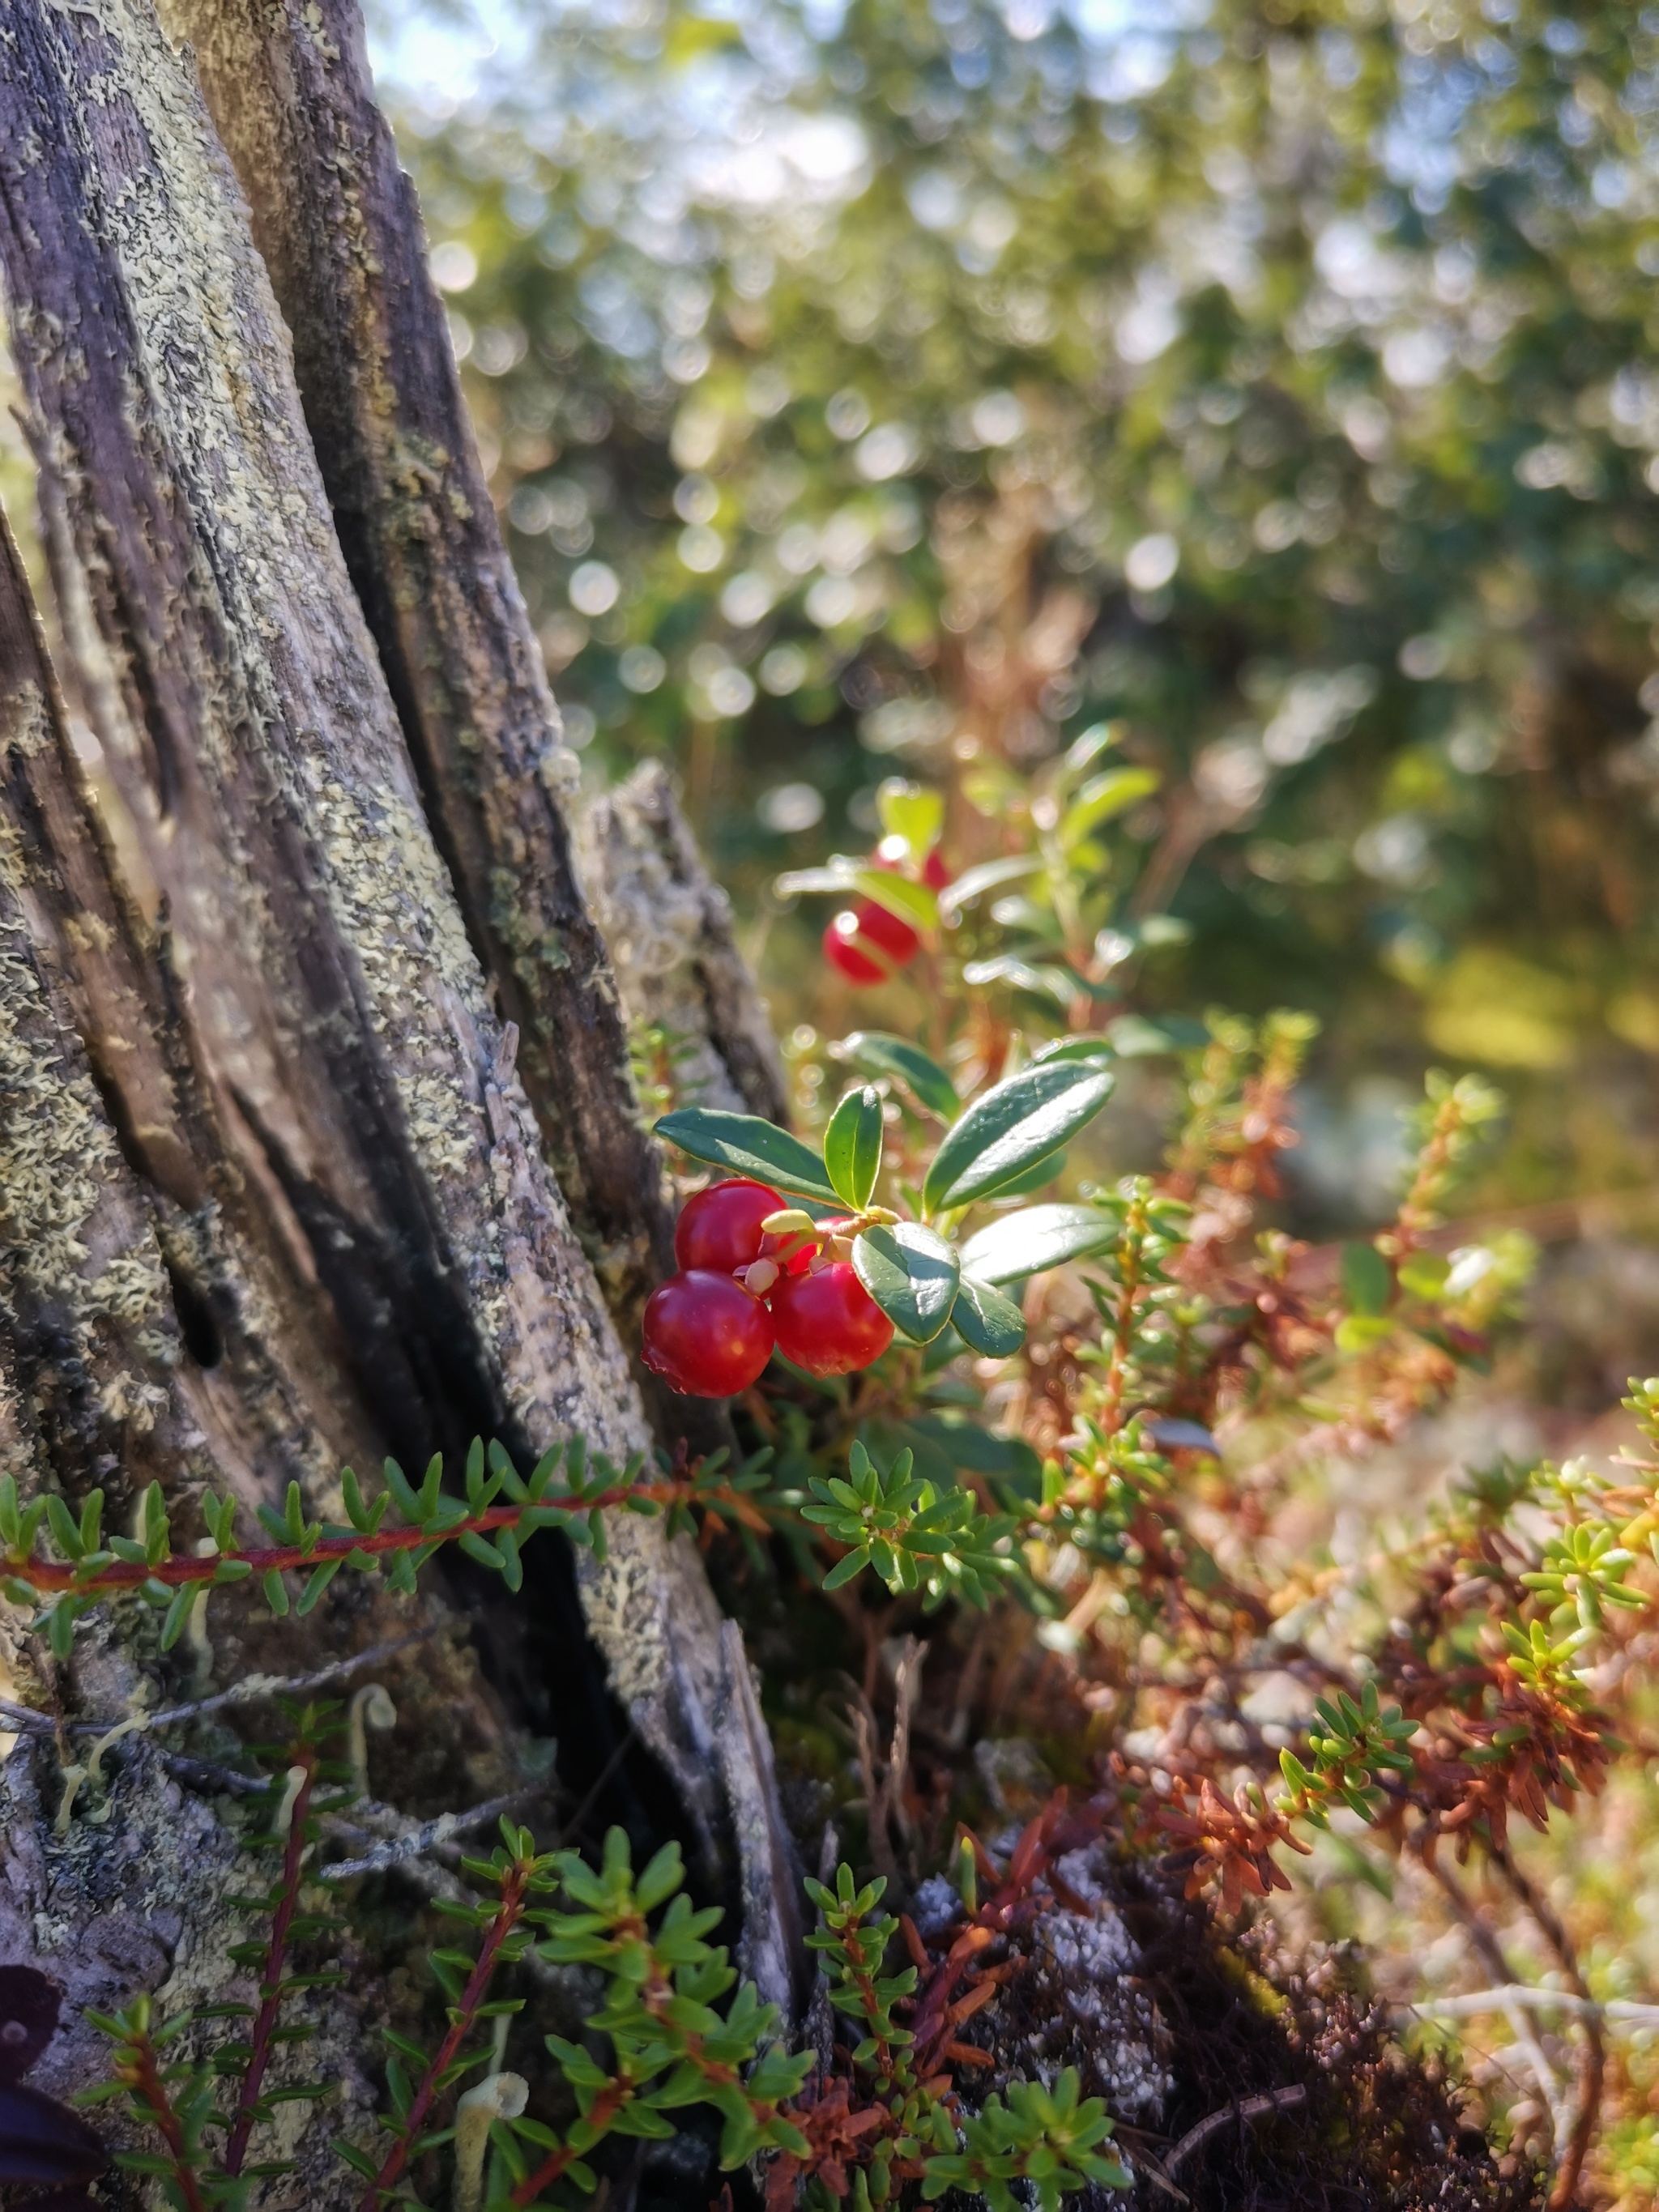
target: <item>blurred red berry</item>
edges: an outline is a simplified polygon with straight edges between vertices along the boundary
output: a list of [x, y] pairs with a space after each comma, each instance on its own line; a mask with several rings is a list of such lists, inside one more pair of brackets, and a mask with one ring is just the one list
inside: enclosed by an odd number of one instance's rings
[[765, 1241], [761, 1222], [782, 1208], [784, 1201], [775, 1191], [750, 1178], [732, 1178], [719, 1182], [692, 1197], [682, 1210], [675, 1230], [674, 1256], [682, 1270], [705, 1270], [730, 1274], [761, 1256]]
[[920, 948], [920, 936], [914, 927], [900, 916], [874, 901], [861, 901], [854, 910], [859, 933], [877, 946], [896, 965], [902, 965], [909, 960]]
[[646, 1365], [684, 1395], [716, 1398], [728, 1396], [749, 1388], [764, 1370], [775, 1344], [774, 1322], [767, 1308], [728, 1274], [698, 1269], [675, 1275], [652, 1294], [644, 1313], [642, 1354]]
[[893, 1324], [865, 1291], [850, 1261], [834, 1261], [816, 1272], [784, 1277], [773, 1293], [772, 1308], [778, 1349], [795, 1364], [817, 1377], [849, 1373], [867, 1366], [889, 1347], [894, 1334]]
[[915, 954], [921, 942], [915, 931], [900, 917], [870, 900], [861, 900], [855, 908], [837, 913], [825, 930], [823, 943], [827, 959], [851, 981], [860, 985], [872, 985], [886, 979], [891, 967], [902, 967]]
[[854, 983], [863, 987], [883, 981], [885, 972], [880, 963], [861, 950], [857, 943], [859, 926], [857, 915], [849, 909], [836, 915], [823, 932], [822, 945], [827, 962]]

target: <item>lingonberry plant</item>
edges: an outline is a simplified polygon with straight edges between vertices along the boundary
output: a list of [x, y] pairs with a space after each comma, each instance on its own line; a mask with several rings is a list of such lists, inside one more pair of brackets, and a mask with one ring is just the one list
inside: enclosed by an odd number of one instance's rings
[[[509, 1823], [500, 1850], [463, 1867], [470, 1944], [433, 1955], [447, 2023], [435, 2045], [393, 2039], [380, 2139], [343, 2142], [369, 2211], [441, 2182], [468, 2212], [595, 2186], [613, 2137], [662, 2138], [698, 2102], [718, 2115], [725, 2165], [761, 2158], [771, 2206], [899, 2203], [963, 2191], [1000, 2207], [1171, 2173], [1157, 2148], [1058, 2064], [1039, 2075], [991, 2028], [1048, 1914], [1082, 1911], [1068, 1854], [1095, 1846], [1157, 1858], [1228, 1944], [1312, 1862], [1323, 1882], [1405, 1871], [1444, 1903], [1514, 2014], [1559, 2002], [1559, 2034], [1514, 2038], [1547, 2121], [1488, 2087], [1488, 2113], [1562, 2206], [1583, 2184], [1605, 2097], [1640, 2093], [1642, 2054], [1616, 2041], [1621, 2014], [1516, 1844], [1583, 1807], [1639, 1738], [1635, 1660], [1659, 1561], [1659, 1380], [1627, 1401], [1647, 1445], [1620, 1463], [1479, 1467], [1422, 1517], [1339, 1562], [1280, 1534], [1317, 1463], [1385, 1445], [1485, 1369], [1530, 1263], [1524, 1238], [1447, 1225], [1443, 1208], [1501, 1112], [1482, 1083], [1431, 1075], [1395, 1218], [1338, 1249], [1298, 1243], [1274, 1221], [1311, 1023], [1300, 1016], [1152, 1018], [1129, 1001], [1157, 918], [1123, 922], [1103, 889], [1103, 826], [1148, 788], [1141, 769], [1106, 764], [1109, 731], [1093, 732], [1030, 782], [981, 794], [1030, 845], [930, 884], [941, 812], [911, 786], [883, 794], [889, 836], [929, 997], [918, 1038], [867, 1029], [797, 1057], [804, 1130], [674, 1103], [672, 1055], [659, 1060], [665, 1139], [722, 1177], [687, 1196], [670, 1279], [647, 1309], [644, 1356], [680, 1390], [732, 1398], [745, 1455], [605, 1466], [573, 1443], [524, 1472], [498, 1444], [474, 1446], [453, 1492], [435, 1461], [417, 1486], [390, 1463], [375, 1494], [344, 1473], [338, 1519], [307, 1520], [296, 1490], [246, 1547], [228, 1501], [203, 1500], [204, 1542], [149, 1492], [131, 1535], [0, 1482], [4, 1587], [64, 1655], [93, 1607], [125, 1595], [156, 1607], [165, 1649], [223, 1586], [248, 1583], [275, 1614], [308, 1609], [339, 1573], [385, 1575], [401, 1591], [445, 1545], [519, 1585], [520, 1545], [544, 1527], [602, 1549], [610, 1514], [655, 1513], [724, 1552], [740, 1601], [802, 1578], [850, 1646], [857, 1784], [835, 1754], [832, 1809], [855, 1847], [832, 1881], [810, 1887], [830, 2004], [851, 2035], [796, 2051], [709, 1939], [718, 1915], [688, 1901], [672, 1850], [635, 1875], [619, 1833], [597, 1868]], [[144, 2154], [174, 2203], [234, 2203], [273, 2108], [268, 2063], [307, 1988], [284, 1960], [306, 1922], [307, 1741], [282, 1769], [254, 2025], [212, 2050], [213, 2024], [112, 2021], [118, 2077], [159, 2145]], [[1045, 1737], [1073, 1790], [988, 1844], [949, 1814], [984, 1802], [964, 1759], [978, 1668], [1002, 1645], [1041, 1665]], [[1091, 1182], [1076, 1161], [1127, 1060], [1158, 1062], [1182, 1104], [1162, 1158]], [[536, 1965], [602, 1977], [582, 2037], [514, 2051], [526, 1977]], [[1468, 1867], [1514, 1900], [1555, 1978], [1525, 1984], [1469, 1886]], [[963, 1729], [912, 1735], [921, 1651], [955, 1670]], [[892, 1752], [882, 1761], [873, 1735], [884, 1671], [895, 1683]], [[880, 1905], [914, 1902], [930, 1877], [928, 1923]]]
[[882, 787], [877, 802], [884, 834], [874, 854], [866, 861], [842, 860], [832, 870], [795, 880], [842, 893], [860, 893], [852, 905], [837, 912], [825, 927], [821, 943], [826, 961], [848, 981], [863, 988], [879, 984], [908, 964], [921, 949], [921, 931], [933, 918], [928, 893], [938, 894], [949, 881], [949, 872], [937, 842], [944, 821], [944, 804], [939, 793], [890, 778]]

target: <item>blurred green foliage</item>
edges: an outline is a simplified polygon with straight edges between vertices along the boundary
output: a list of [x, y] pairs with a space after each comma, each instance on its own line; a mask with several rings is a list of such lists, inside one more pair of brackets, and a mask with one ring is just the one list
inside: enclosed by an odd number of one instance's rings
[[[873, 786], [891, 769], [948, 782], [979, 761], [1030, 767], [1105, 715], [1163, 788], [1126, 816], [1113, 860], [1129, 914], [1172, 909], [1194, 933], [1158, 970], [1161, 1004], [1306, 1005], [1326, 1018], [1327, 1211], [1365, 1209], [1351, 1164], [1365, 1138], [1352, 1076], [1404, 1084], [1432, 1056], [1500, 1067], [1519, 1105], [1504, 1196], [1634, 1183], [1655, 1164], [1646, 1097], [1659, 1031], [1650, 849], [1659, 785], [1659, 368], [1655, 368], [1659, 9], [1507, 0], [1178, 0], [1114, 8], [1108, 0], [858, 0], [846, 11], [766, 0], [591, 0], [526, 8], [475, 98], [405, 97], [398, 111], [518, 567], [574, 736], [607, 772], [644, 752], [674, 757], [718, 869], [752, 911], [775, 869], [872, 840]], [[770, 950], [774, 982], [810, 1012], [818, 987], [805, 924], [786, 920]], [[957, 805], [947, 840], [958, 866], [997, 850], [994, 830]], [[1320, 1201], [1322, 1125], [1313, 1114], [1304, 1194]]]

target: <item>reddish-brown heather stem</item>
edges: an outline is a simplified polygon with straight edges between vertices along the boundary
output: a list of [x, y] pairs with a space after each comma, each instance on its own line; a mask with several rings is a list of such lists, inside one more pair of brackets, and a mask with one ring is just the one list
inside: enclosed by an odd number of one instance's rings
[[[519, 2207], [530, 2205], [544, 2191], [556, 2182], [581, 2154], [568, 2142], [550, 2154], [541, 2166], [514, 2189], [509, 2202]], [[629, 2100], [632, 2084], [617, 2076], [599, 2092], [586, 2117], [602, 2136]]]
[[156, 2061], [155, 2051], [147, 2035], [129, 2047], [133, 2057], [122, 2071], [131, 2090], [144, 2099], [149, 2108], [151, 2122], [166, 2143], [173, 2165], [173, 2176], [189, 2212], [208, 2212], [195, 2171], [190, 2163], [181, 2124], [173, 2106]]
[[553, 1509], [580, 1515], [614, 1508], [631, 1499], [666, 1508], [697, 1501], [737, 1508], [745, 1501], [720, 1485], [700, 1492], [690, 1480], [666, 1479], [652, 1482], [620, 1483], [568, 1502], [560, 1498], [525, 1504], [500, 1504], [437, 1529], [416, 1527], [323, 1536], [310, 1546], [293, 1545], [169, 1559], [155, 1565], [114, 1560], [81, 1580], [71, 1565], [33, 1556], [0, 1562], [0, 1572], [49, 1595], [70, 1590], [85, 1595], [158, 1583], [169, 1588], [212, 1582], [226, 1562], [246, 1565], [253, 1576], [312, 1567], [359, 1553], [372, 1557], [418, 1550], [431, 1544], [457, 1540], [461, 1535], [519, 1528], [526, 1516]]
[[362, 2199], [358, 2212], [376, 2212], [381, 2200], [403, 2172], [411, 2149], [439, 2093], [442, 2075], [454, 2060], [485, 1999], [504, 1945], [523, 1915], [529, 1869], [516, 1862], [503, 1876], [500, 1905], [487, 1929], [477, 1962], [452, 2013], [450, 2027], [416, 2090], [396, 2142]]
[[[1573, 2121], [1565, 2143], [1557, 2145], [1557, 2166], [1547, 2203], [1547, 2212], [1565, 2212], [1577, 2202], [1580, 2178], [1595, 2134], [1605, 2081], [1607, 2050], [1598, 2014], [1587, 2008], [1578, 2024], [1583, 2040]], [[1492, 1863], [1555, 1953], [1572, 1993], [1589, 2004], [1592, 1996], [1568, 1933], [1549, 1900], [1518, 1866], [1507, 1848], [1492, 1852]]]
[[297, 1910], [306, 1842], [306, 1823], [315, 1781], [317, 1757], [313, 1746], [298, 1746], [291, 1764], [302, 1769], [304, 1777], [293, 1798], [282, 1869], [281, 1888], [261, 1977], [259, 2005], [250, 2038], [250, 2056], [243, 2075], [234, 2118], [223, 2157], [224, 2172], [234, 2178], [240, 2174], [255, 2119], [263, 2082], [268, 2069], [281, 2001], [289, 1933]]
[[1123, 1254], [1121, 1282], [1115, 1311], [1110, 1360], [1103, 1393], [1101, 1426], [1110, 1435], [1122, 1426], [1122, 1408], [1133, 1342], [1135, 1310], [1141, 1281], [1139, 1232], [1146, 1232], [1145, 1210], [1138, 1200], [1131, 1206], [1119, 1250]]

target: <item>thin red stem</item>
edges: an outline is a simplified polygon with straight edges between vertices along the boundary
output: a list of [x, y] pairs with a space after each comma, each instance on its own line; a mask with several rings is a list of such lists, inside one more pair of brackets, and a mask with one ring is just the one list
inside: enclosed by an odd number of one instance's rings
[[[516, 2207], [530, 2205], [542, 2191], [557, 2181], [580, 2154], [568, 2143], [550, 2153], [541, 2166], [512, 2191], [510, 2201]], [[599, 2093], [586, 2118], [598, 2127], [600, 2136], [608, 2130], [611, 2122], [628, 2101], [631, 2085], [618, 2076]]]
[[665, 1480], [618, 1484], [567, 1503], [560, 1498], [497, 1505], [437, 1529], [406, 1527], [367, 1534], [356, 1532], [319, 1537], [312, 1546], [293, 1545], [170, 1559], [154, 1565], [114, 1560], [81, 1581], [73, 1565], [38, 1557], [0, 1562], [0, 1571], [49, 1594], [72, 1589], [81, 1593], [137, 1587], [152, 1581], [171, 1587], [211, 1583], [224, 1563], [245, 1564], [256, 1575], [318, 1565], [358, 1553], [371, 1556], [407, 1552], [474, 1534], [519, 1527], [526, 1515], [552, 1508], [583, 1515], [636, 1499], [666, 1506], [702, 1499], [737, 1503], [720, 1486], [700, 1493], [689, 1480]]
[[440, 2091], [441, 2078], [456, 2057], [483, 2002], [499, 1961], [501, 1950], [523, 1914], [528, 1869], [516, 1863], [503, 1877], [501, 1904], [487, 1930], [477, 1961], [453, 2013], [449, 2030], [422, 2078], [401, 2127], [399, 2136], [360, 2203], [360, 2212], [376, 2212], [381, 2199], [402, 2174], [411, 2149]]
[[181, 2125], [173, 2109], [156, 2062], [154, 2050], [147, 2037], [128, 2046], [133, 2056], [124, 2071], [131, 2088], [144, 2098], [149, 2107], [151, 2122], [166, 2143], [173, 2160], [173, 2174], [189, 2212], [209, 2212], [193, 2167], [190, 2162]]
[[297, 1910], [306, 1840], [305, 1826], [315, 1780], [316, 1753], [308, 1744], [298, 1748], [293, 1764], [303, 1767], [304, 1778], [293, 1799], [283, 1863], [281, 1895], [273, 1919], [260, 1986], [260, 2002], [250, 2039], [250, 2056], [244, 2073], [233, 2129], [228, 2139], [223, 2160], [224, 2172], [233, 2177], [240, 2176], [255, 2120], [263, 2080], [268, 2069], [281, 2002], [289, 1932]]

